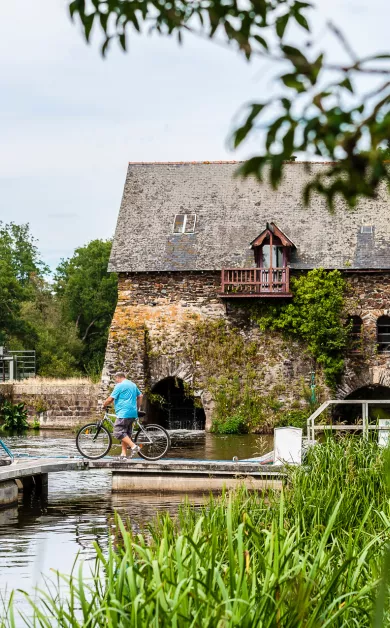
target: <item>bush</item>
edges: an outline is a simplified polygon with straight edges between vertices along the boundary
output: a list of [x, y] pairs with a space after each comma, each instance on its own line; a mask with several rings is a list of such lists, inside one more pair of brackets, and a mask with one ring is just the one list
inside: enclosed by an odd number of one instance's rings
[[219, 434], [242, 434], [248, 432], [248, 427], [245, 418], [239, 413], [229, 417], [225, 420], [217, 419], [213, 421], [212, 428], [212, 432]]
[[307, 424], [307, 420], [311, 413], [311, 411], [306, 409], [296, 409], [285, 412], [281, 415], [276, 426], [281, 427], [292, 427], [305, 428]]
[[3, 404], [1, 411], [0, 416], [3, 421], [2, 429], [10, 431], [16, 431], [20, 432], [28, 428], [27, 415], [27, 411], [23, 403], [14, 404], [6, 400]]

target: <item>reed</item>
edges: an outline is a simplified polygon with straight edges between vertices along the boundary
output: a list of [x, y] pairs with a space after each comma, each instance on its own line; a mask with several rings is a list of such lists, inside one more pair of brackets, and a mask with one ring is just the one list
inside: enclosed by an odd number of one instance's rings
[[[142, 535], [133, 535], [120, 518], [116, 516], [117, 538], [106, 554], [95, 544], [96, 560], [94, 572], [89, 575], [83, 566], [70, 576], [58, 575], [58, 586], [63, 583], [63, 589], [41, 591], [37, 602], [28, 597], [32, 610], [30, 619], [26, 618], [26, 625], [36, 628], [56, 626], [63, 628], [187, 627], [224, 628], [236, 626], [273, 628], [358, 627], [390, 625], [387, 582], [382, 577], [382, 566], [390, 530], [390, 503], [386, 472], [388, 453], [380, 451], [377, 445], [349, 437], [340, 441], [330, 440], [309, 452], [305, 467], [291, 469], [285, 491], [264, 496], [240, 490], [209, 501], [203, 508], [197, 509], [188, 504], [182, 507], [176, 520], [167, 515], [158, 517]], [[12, 598], [3, 626], [15, 628]]]

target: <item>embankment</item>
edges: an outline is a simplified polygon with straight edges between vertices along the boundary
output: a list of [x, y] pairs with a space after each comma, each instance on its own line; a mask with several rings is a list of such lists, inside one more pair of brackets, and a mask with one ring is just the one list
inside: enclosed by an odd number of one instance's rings
[[27, 409], [29, 422], [39, 421], [41, 428], [60, 429], [73, 428], [86, 422], [96, 417], [98, 397], [100, 385], [92, 383], [88, 380], [79, 379], [55, 380], [31, 380], [12, 383], [0, 383], [0, 399], [5, 398], [15, 403], [23, 402]]

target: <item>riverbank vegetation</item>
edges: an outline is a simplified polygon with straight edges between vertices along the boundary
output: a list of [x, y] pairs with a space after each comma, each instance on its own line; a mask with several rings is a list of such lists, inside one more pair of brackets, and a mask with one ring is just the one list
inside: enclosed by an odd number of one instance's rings
[[117, 298], [117, 276], [106, 271], [111, 248], [111, 241], [95, 240], [76, 250], [71, 258], [62, 261], [53, 274], [41, 258], [35, 239], [31, 233], [28, 225], [0, 224], [0, 344], [11, 350], [36, 350], [38, 375], [57, 378], [88, 375], [93, 378], [99, 377], [102, 368], [109, 327]]
[[[61, 593], [52, 586], [35, 597], [28, 597], [34, 617], [26, 624], [36, 627], [87, 628], [136, 626], [140, 628], [159, 627], [198, 627], [217, 628], [262, 626], [272, 628], [389, 626], [388, 569], [389, 556], [390, 510], [388, 475], [388, 451], [382, 452], [376, 444], [354, 437], [338, 439], [310, 449], [304, 467], [291, 469], [287, 485], [282, 493], [260, 494], [242, 491], [209, 500], [201, 509], [188, 506], [182, 507], [177, 518], [162, 515], [149, 525], [143, 534], [133, 534], [125, 523], [117, 518], [115, 541], [106, 553], [95, 544], [96, 562], [93, 576], [85, 565], [70, 576], [59, 575], [57, 582], [63, 585]], [[14, 627], [16, 613], [11, 600], [3, 627]]]

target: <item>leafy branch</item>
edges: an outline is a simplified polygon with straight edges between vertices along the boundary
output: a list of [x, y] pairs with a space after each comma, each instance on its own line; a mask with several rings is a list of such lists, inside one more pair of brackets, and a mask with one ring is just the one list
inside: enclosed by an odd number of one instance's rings
[[[390, 53], [380, 53], [360, 58], [337, 26], [330, 22], [326, 26], [337, 39], [349, 59], [348, 63], [333, 63], [328, 60], [326, 52], [314, 53], [313, 34], [307, 15], [313, 4], [297, 0], [249, 0], [245, 3], [231, 0], [73, 0], [69, 3], [70, 16], [81, 23], [86, 40], [90, 41], [94, 27], [103, 34], [102, 53], [106, 55], [109, 45], [116, 40], [125, 52], [130, 34], [145, 31], [165, 36], [175, 36], [182, 43], [184, 34], [190, 33], [233, 48], [248, 59], [259, 57], [284, 68], [276, 79], [282, 90], [281, 95], [248, 105], [243, 112], [243, 120], [232, 136], [232, 147], [237, 148], [253, 135], [259, 138], [259, 148], [256, 155], [244, 163], [238, 172], [244, 176], [254, 175], [260, 180], [266, 178], [275, 189], [282, 179], [284, 164], [296, 152], [306, 154], [310, 159], [331, 162], [311, 179], [304, 190], [304, 202], [308, 203], [313, 192], [324, 196], [329, 208], [333, 209], [337, 197], [343, 198], [350, 207], [354, 207], [360, 198], [375, 198], [382, 183], [390, 185], [390, 170], [384, 157], [383, 146], [390, 138], [390, 81], [379, 82], [371, 92], [357, 93], [355, 77], [365, 74], [378, 82], [390, 75]], [[310, 37], [300, 48], [286, 44], [286, 32], [292, 24]]]

